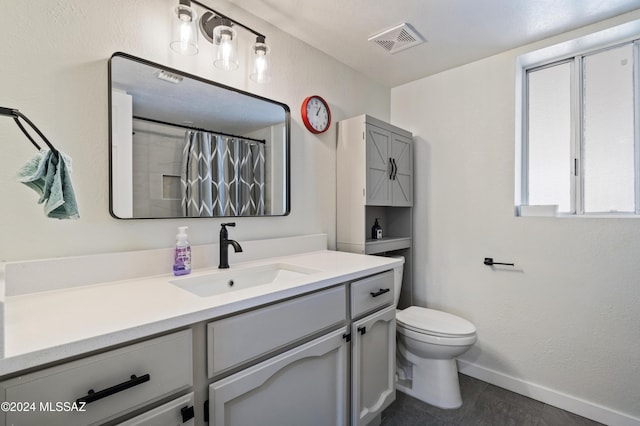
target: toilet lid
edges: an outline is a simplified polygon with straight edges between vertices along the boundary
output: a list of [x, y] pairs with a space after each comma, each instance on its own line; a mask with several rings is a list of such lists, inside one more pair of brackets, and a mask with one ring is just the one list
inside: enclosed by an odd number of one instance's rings
[[428, 334], [438, 336], [468, 336], [476, 333], [476, 328], [471, 322], [459, 317], [445, 312], [416, 306], [412, 306], [396, 313], [396, 319], [398, 325], [419, 333]]

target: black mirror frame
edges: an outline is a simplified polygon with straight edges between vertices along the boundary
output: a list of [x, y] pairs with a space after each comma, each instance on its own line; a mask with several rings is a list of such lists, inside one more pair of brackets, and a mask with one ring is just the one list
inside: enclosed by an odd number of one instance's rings
[[[253, 218], [276, 217], [288, 216], [291, 211], [291, 153], [290, 149], [291, 129], [291, 115], [290, 108], [286, 104], [207, 79], [170, 67], [156, 63], [122, 52], [116, 52], [108, 59], [108, 120], [109, 134], [108, 143], [109, 159], [108, 163], [109, 171], [109, 213], [114, 219], [125, 220], [164, 219], [221, 219], [231, 217]], [[220, 216], [198, 217], [176, 216], [178, 217], [139, 217], [123, 218], [116, 215], [113, 208], [113, 168], [112, 140], [113, 136], [112, 123], [112, 61], [115, 57], [119, 57], [138, 62], [145, 65], [166, 70], [171, 73], [175, 74], [231, 91], [281, 106], [285, 112], [285, 138], [286, 162], [285, 160], [286, 192], [285, 196], [286, 202], [286, 208], [283, 214], [279, 215], [243, 216]]]

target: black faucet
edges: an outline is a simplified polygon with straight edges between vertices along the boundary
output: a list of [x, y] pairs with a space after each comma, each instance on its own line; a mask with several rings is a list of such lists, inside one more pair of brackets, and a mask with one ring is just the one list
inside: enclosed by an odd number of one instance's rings
[[229, 226], [236, 227], [235, 221], [230, 223], [225, 223], [221, 224], [220, 236], [219, 243], [220, 254], [219, 255], [219, 269], [229, 269], [228, 256], [228, 246], [231, 245], [233, 246], [235, 252], [243, 252], [242, 248], [237, 241], [228, 239], [228, 232], [225, 226]]

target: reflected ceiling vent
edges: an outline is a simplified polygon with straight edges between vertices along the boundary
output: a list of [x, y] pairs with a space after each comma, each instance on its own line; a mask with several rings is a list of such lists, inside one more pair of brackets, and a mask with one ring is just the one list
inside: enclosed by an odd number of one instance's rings
[[180, 83], [183, 79], [183, 77], [163, 70], [159, 70], [154, 73], [158, 79], [166, 81], [172, 83], [176, 84]]
[[376, 43], [390, 53], [393, 54], [418, 45], [424, 43], [425, 39], [408, 23], [403, 23], [392, 28], [383, 31], [368, 38], [368, 41]]

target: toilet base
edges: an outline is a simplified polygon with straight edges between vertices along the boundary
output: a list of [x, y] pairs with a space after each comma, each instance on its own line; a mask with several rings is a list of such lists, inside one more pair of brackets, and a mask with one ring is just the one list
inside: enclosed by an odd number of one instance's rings
[[462, 401], [459, 384], [458, 371], [455, 359], [417, 359], [414, 355], [406, 353], [402, 354], [412, 365], [412, 380], [406, 380], [396, 381], [396, 389], [415, 398], [434, 406], [445, 409], [454, 409], [458, 408], [462, 405]]

